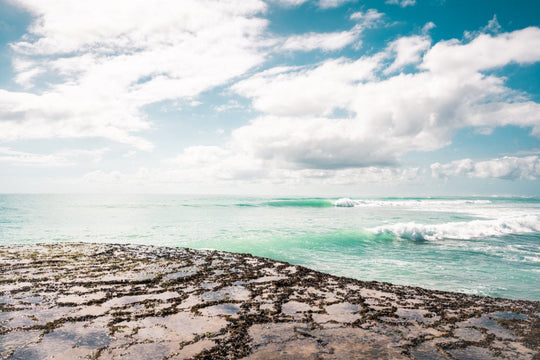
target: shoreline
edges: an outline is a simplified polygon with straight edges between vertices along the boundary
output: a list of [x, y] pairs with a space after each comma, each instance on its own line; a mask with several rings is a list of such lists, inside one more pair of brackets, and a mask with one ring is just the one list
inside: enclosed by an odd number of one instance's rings
[[44, 358], [53, 354], [58, 359], [124, 359], [139, 358], [164, 359], [202, 358], [225, 359], [247, 358], [334, 359], [360, 358], [367, 359], [451, 359], [492, 358], [531, 359], [540, 356], [540, 302], [479, 296], [339, 277], [279, 261], [247, 255], [216, 251], [141, 245], [84, 243], [57, 243], [53, 244], [20, 244], [0, 246], [0, 359]]

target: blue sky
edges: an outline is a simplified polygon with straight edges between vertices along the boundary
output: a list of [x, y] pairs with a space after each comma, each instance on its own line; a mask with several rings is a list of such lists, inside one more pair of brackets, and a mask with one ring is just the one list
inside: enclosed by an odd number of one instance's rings
[[515, 195], [540, 196], [540, 3], [536, 1], [366, 0], [306, 0], [149, 1], [0, 0], [0, 192], [86, 192], [274, 194], [355, 196], [384, 195]]

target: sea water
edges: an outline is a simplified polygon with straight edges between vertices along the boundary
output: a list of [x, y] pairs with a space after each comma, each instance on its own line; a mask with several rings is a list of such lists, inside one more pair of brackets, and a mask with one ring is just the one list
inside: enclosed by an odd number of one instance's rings
[[127, 243], [212, 249], [246, 253], [289, 262], [336, 275], [366, 280], [373, 280], [481, 295], [519, 299], [540, 300], [540, 198], [278, 198], [217, 196], [136, 195], [0, 195], [0, 244], [71, 242]]

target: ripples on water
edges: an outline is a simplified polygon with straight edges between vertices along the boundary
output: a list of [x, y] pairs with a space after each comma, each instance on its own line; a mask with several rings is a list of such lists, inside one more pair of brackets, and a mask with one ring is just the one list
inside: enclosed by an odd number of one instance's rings
[[136, 196], [50, 195], [0, 195], [0, 244], [69, 241], [132, 243], [214, 249], [248, 253], [291, 262], [334, 274], [368, 280], [376, 280], [484, 295], [540, 300], [540, 200], [531, 198], [391, 198], [369, 199], [207, 197], [158, 195]]

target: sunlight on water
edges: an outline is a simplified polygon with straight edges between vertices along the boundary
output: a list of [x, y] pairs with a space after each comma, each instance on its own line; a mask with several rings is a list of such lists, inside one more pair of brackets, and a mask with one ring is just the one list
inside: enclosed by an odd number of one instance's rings
[[404, 198], [358, 199], [210, 197], [153, 195], [149, 196], [35, 195], [0, 195], [0, 240], [1, 244], [71, 241], [145, 244], [205, 248], [248, 253], [303, 265], [325, 272], [366, 280], [376, 280], [484, 295], [540, 300], [540, 204], [540, 200], [527, 198]]

